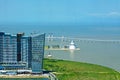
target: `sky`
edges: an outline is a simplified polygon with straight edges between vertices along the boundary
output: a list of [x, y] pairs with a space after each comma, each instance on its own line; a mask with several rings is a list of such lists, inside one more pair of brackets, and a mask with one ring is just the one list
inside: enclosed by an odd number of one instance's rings
[[99, 36], [97, 35], [104, 36], [115, 36], [119, 37], [120, 35], [120, 0], [0, 0], [0, 31], [8, 32], [11, 33], [24, 32], [29, 34], [29, 33], [33, 32], [52, 33], [58, 34], [61, 35], [67, 35], [67, 34], [71, 36], [72, 35], [74, 36], [83, 35], [81, 36], [90, 35], [94, 36], [92, 35]]
[[46, 25], [53, 24], [90, 24], [119, 24], [120, 22], [120, 0], [0, 0], [0, 24], [18, 24], [16, 23], [22, 24], [20, 23], [27, 24], [44, 24], [42, 25], [48, 24]]

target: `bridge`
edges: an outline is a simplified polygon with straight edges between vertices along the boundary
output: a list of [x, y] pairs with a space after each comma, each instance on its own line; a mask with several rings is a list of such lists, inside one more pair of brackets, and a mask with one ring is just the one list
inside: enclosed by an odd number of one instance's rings
[[84, 38], [72, 37], [58, 36], [48, 35], [46, 38], [46, 39], [48, 42], [51, 41], [59, 40], [64, 41], [72, 41], [70, 40], [76, 41], [89, 42], [107, 42], [120, 43], [120, 40], [109, 40], [103, 39], [105, 40], [101, 39], [94, 39]]

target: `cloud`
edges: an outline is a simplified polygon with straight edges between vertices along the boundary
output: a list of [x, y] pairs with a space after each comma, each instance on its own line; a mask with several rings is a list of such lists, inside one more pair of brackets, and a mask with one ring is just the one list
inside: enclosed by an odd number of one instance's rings
[[90, 16], [96, 16], [100, 17], [98, 16], [103, 17], [108, 17], [117, 16], [118, 17], [119, 16], [120, 18], [120, 12], [110, 12], [108, 13], [89, 13]]
[[110, 16], [120, 16], [120, 12], [111, 12], [107, 15]]
[[89, 13], [90, 16], [104, 16], [106, 14], [104, 13]]

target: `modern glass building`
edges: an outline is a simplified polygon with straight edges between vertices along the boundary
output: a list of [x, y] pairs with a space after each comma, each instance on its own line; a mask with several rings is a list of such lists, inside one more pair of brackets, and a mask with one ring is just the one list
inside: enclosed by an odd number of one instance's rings
[[10, 34], [6, 34], [2, 32], [0, 32], [0, 63], [4, 64], [5, 65], [14, 63], [12, 64], [16, 64], [17, 62], [16, 54], [17, 48], [17, 46], [16, 42], [17, 44], [16, 40], [16, 36], [11, 36]]
[[43, 61], [44, 53], [43, 55], [44, 51], [45, 38], [45, 34], [41, 34], [43, 35], [35, 35], [31, 36], [31, 40], [32, 48], [31, 46], [32, 50], [31, 48], [32, 52], [32, 72], [35, 73], [41, 73], [43, 68]]
[[0, 32], [0, 65], [4, 67], [4, 69], [31, 69], [33, 73], [42, 73], [43, 65], [44, 48], [45, 40], [45, 34], [43, 34], [33, 35], [28, 37], [24, 36], [24, 33], [19, 33], [16, 35], [12, 35], [2, 32]]

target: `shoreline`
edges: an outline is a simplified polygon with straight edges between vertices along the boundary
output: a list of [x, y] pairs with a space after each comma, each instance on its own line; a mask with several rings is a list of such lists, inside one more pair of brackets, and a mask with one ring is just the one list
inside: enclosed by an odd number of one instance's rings
[[[91, 80], [107, 80], [112, 79], [112, 80], [116, 79], [114, 80], [119, 80], [120, 78], [120, 72], [117, 71], [111, 68], [104, 66], [96, 64], [82, 62], [72, 61], [67, 60], [53, 59], [44, 58], [44, 69], [49, 71], [53, 71], [49, 73], [49, 74], [51, 73], [55, 75], [58, 79], [59, 80], [69, 80], [80, 79], [82, 80], [87, 78]], [[19, 75], [2, 75], [1, 74], [0, 79], [5, 79], [3, 78], [10, 79], [14, 78], [19, 79], [26, 79], [30, 78], [28, 79], [34, 78], [39, 79], [37, 78], [42, 79], [49, 79], [49, 75], [47, 74], [36, 75], [28, 74], [21, 74]]]
[[[68, 50], [71, 51], [71, 49], [65, 48], [50, 48], [48, 49], [44, 49], [47, 50], [66, 50], [64, 51]], [[77, 49], [72, 49], [73, 51], [80, 50], [80, 48], [75, 48]]]
[[56, 76], [58, 79], [59, 80], [78, 80], [78, 79], [82, 80], [86, 79], [84, 80], [88, 79], [87, 80], [89, 79], [90, 80], [119, 80], [120, 78], [120, 72], [117, 71], [111, 68], [104, 66], [95, 64], [87, 63], [79, 62], [64, 60], [53, 59], [49, 59], [45, 58], [44, 68], [47, 70], [53, 71], [53, 72]]

